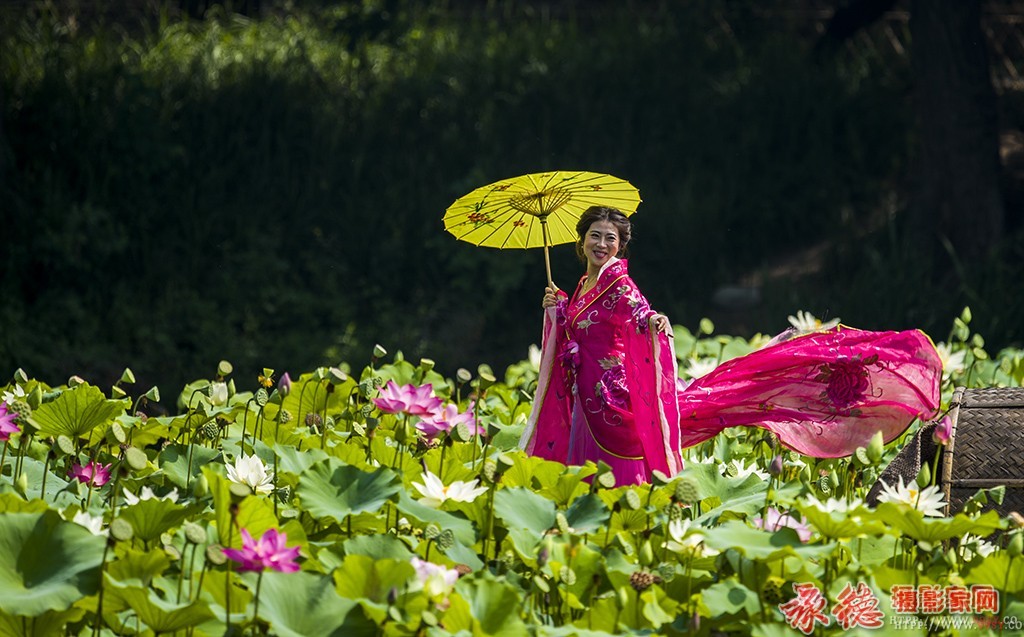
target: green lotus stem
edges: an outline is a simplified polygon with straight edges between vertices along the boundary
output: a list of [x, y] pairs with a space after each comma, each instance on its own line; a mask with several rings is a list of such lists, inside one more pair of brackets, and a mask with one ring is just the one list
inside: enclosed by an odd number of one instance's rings
[[113, 538], [108, 538], [105, 547], [101, 562], [101, 567], [98, 597], [97, 603], [96, 618], [93, 628], [93, 636], [98, 635], [100, 630], [100, 623], [102, 620], [102, 611], [105, 587], [104, 584], [104, 573], [110, 546], [114, 542]]
[[[226, 619], [226, 627], [225, 634], [230, 634], [231, 630], [231, 584], [232, 564], [231, 560], [227, 560], [227, 574], [225, 580], [225, 597]], [[230, 548], [234, 529], [236, 525], [235, 515], [230, 515], [231, 519], [229, 525], [227, 541], [225, 545]]]
[[[4, 475], [3, 474], [3, 468], [5, 464], [7, 452], [8, 451], [9, 441], [4, 441], [4, 444], [2, 454], [0, 454], [0, 476]], [[12, 483], [13, 481], [13, 468], [12, 470]]]
[[16, 467], [12, 474], [12, 480], [16, 480], [21, 474], [23, 466], [23, 460], [26, 450], [30, 447], [32, 440], [32, 435], [30, 432], [26, 437], [24, 429], [22, 435], [19, 439], [19, 444]]
[[[474, 422], [473, 445], [471, 461], [471, 465], [476, 471], [476, 456], [479, 445], [479, 424], [480, 404], [485, 394], [485, 390], [481, 390], [474, 404]], [[483, 455], [480, 459], [483, 460]]]
[[49, 472], [49, 468], [50, 458], [52, 451], [47, 453], [44, 463], [44, 470], [42, 475], [41, 482], [40, 499], [45, 502], [45, 490], [47, 478]]
[[256, 634], [258, 629], [258, 617], [260, 593], [263, 574], [264, 570], [261, 570], [257, 577], [257, 584], [255, 593], [253, 623], [253, 634]]

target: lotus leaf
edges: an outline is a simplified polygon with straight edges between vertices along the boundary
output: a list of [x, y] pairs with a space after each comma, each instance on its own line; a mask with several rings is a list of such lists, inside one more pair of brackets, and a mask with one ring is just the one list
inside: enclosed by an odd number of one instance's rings
[[272, 633], [283, 637], [343, 637], [376, 636], [378, 631], [377, 625], [369, 620], [354, 600], [344, 599], [336, 593], [334, 580], [329, 576], [299, 571], [295, 573], [267, 572], [263, 574], [260, 599], [260, 617], [270, 622]]
[[107, 400], [98, 388], [85, 383], [73, 389], [63, 390], [58, 397], [50, 402], [44, 403], [31, 413], [30, 421], [38, 428], [40, 436], [55, 437], [64, 434], [75, 441], [97, 427], [110, 424], [120, 414], [124, 413], [126, 406], [124, 402], [119, 400]]
[[333, 457], [313, 465], [302, 474], [297, 492], [306, 511], [318, 519], [331, 518], [340, 522], [350, 515], [366, 512], [376, 512], [402, 490], [401, 482], [392, 470], [385, 468], [369, 473], [352, 466], [342, 464]]
[[0, 611], [30, 617], [40, 616], [47, 611], [64, 611], [81, 598], [96, 592], [99, 579], [99, 571], [105, 544], [104, 538], [92, 535], [86, 528], [64, 520], [54, 510], [41, 513], [6, 513], [0, 516]]

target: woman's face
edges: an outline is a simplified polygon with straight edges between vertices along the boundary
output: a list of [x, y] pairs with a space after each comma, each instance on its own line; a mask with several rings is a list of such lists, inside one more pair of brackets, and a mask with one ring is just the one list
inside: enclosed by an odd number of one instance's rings
[[595, 221], [586, 232], [583, 238], [583, 251], [588, 264], [588, 270], [598, 270], [606, 264], [610, 258], [616, 256], [619, 250], [619, 234], [615, 225], [609, 221]]

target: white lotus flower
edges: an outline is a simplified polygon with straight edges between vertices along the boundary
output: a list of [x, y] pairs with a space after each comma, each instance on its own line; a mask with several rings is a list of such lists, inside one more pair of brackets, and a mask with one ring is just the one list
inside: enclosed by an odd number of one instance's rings
[[966, 355], [966, 350], [960, 350], [953, 353], [952, 346], [946, 343], [938, 343], [936, 346], [943, 368], [943, 378], [948, 379], [952, 374], [961, 372], [964, 370]]
[[885, 502], [904, 503], [917, 510], [922, 512], [925, 516], [944, 517], [943, 508], [947, 505], [938, 487], [933, 485], [920, 490], [915, 481], [906, 486], [901, 475], [898, 486], [894, 488], [882, 481], [883, 493], [878, 497], [879, 502]]
[[109, 530], [103, 528], [103, 520], [102, 516], [94, 516], [85, 511], [78, 511], [71, 521], [88, 529], [93, 535], [106, 537], [109, 536]]
[[534, 369], [539, 369], [541, 363], [542, 353], [540, 348], [535, 344], [530, 344], [528, 352], [528, 361]]
[[422, 504], [438, 509], [445, 501], [450, 500], [460, 502], [471, 502], [487, 491], [487, 487], [477, 487], [478, 480], [474, 479], [468, 482], [456, 481], [447, 486], [444, 485], [440, 478], [429, 471], [425, 471], [423, 484], [413, 482], [412, 485], [424, 496], [419, 500]]
[[717, 362], [713, 359], [705, 359], [689, 358], [686, 367], [682, 370], [684, 375], [692, 379], [696, 379], [706, 375], [717, 367]]
[[864, 503], [861, 499], [855, 498], [849, 502], [845, 499], [837, 499], [831, 498], [823, 502], [813, 497], [806, 497], [806, 503], [812, 506], [823, 512], [830, 513], [834, 512], [843, 513], [848, 513], [862, 507]]
[[14, 385], [11, 390], [5, 390], [2, 395], [2, 399], [0, 402], [10, 405], [15, 401], [24, 398], [26, 394], [23, 388], [19, 385]]
[[690, 520], [672, 520], [668, 526], [668, 539], [663, 543], [663, 547], [675, 553], [690, 555], [695, 557], [706, 556], [712, 556], [718, 554], [718, 550], [703, 546], [705, 536], [703, 530], [690, 528], [691, 524]]
[[167, 500], [173, 502], [177, 502], [178, 498], [178, 491], [176, 487], [172, 491], [163, 496], [157, 496], [149, 486], [143, 486], [138, 497], [130, 492], [127, 488], [123, 488], [123, 493], [126, 505], [130, 506], [146, 500], [154, 499]]
[[416, 579], [412, 590], [423, 590], [430, 597], [434, 599], [445, 599], [451, 593], [459, 576], [458, 571], [420, 559], [416, 556], [412, 556], [411, 562], [416, 572]]
[[274, 490], [273, 481], [274, 475], [273, 471], [268, 471], [262, 460], [256, 455], [248, 456], [243, 454], [236, 458], [235, 464], [226, 466], [228, 478], [233, 482], [247, 486], [256, 494], [269, 494]]
[[751, 475], [756, 475], [762, 480], [766, 482], [770, 479], [770, 475], [756, 466], [753, 462], [748, 468], [741, 460], [737, 459], [725, 466], [727, 473], [741, 479], [745, 479]]
[[801, 310], [796, 313], [796, 316], [791, 315], [787, 317], [790, 324], [797, 330], [799, 334], [807, 334], [831, 329], [840, 323], [840, 319], [836, 318], [824, 323], [812, 314], [805, 311]]
[[968, 534], [961, 539], [960, 544], [963, 549], [963, 557], [964, 561], [971, 561], [975, 556], [986, 557], [998, 549], [995, 545], [981, 538], [981, 537]]
[[226, 383], [217, 381], [218, 382], [212, 382], [209, 387], [209, 397], [210, 401], [213, 406], [221, 406], [226, 404], [228, 399], [228, 387]]

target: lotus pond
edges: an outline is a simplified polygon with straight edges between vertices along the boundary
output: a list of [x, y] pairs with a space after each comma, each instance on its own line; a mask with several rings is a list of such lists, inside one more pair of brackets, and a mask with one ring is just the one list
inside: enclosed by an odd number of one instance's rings
[[[889, 485], [876, 507], [863, 501], [878, 475], [922, 422], [889, 446], [878, 439], [849, 458], [818, 460], [785, 451], [762, 430], [732, 430], [685, 452], [686, 468], [677, 476], [658, 476], [652, 485], [617, 487], [606, 466], [569, 467], [525, 456], [516, 446], [530, 409], [537, 372], [535, 357], [497, 374], [485, 366], [444, 378], [429, 360], [409, 361], [378, 346], [365, 361], [288, 374], [281, 370], [235, 370], [225, 361], [172, 396], [137, 386], [129, 369], [113, 387], [98, 387], [76, 376], [60, 387], [48, 385], [19, 370], [4, 387], [0, 418], [0, 635], [274, 635], [312, 637], [339, 635], [683, 635], [1020, 634], [1024, 617], [1024, 535], [1015, 520], [986, 509], [1004, 496], [1001, 488], [981, 491], [957, 514], [945, 517], [943, 497], [927, 467], [916, 483]], [[944, 361], [943, 399], [947, 406], [954, 386], [1020, 386], [1024, 377], [1024, 350], [986, 351], [965, 310], [939, 348]], [[768, 339], [714, 336], [710, 321], [695, 330], [675, 327], [681, 374], [693, 374], [762, 345]]]

